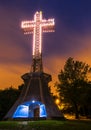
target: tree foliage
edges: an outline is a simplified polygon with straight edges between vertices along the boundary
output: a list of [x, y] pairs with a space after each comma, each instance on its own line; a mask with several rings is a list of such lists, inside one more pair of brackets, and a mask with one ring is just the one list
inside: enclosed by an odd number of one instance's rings
[[14, 87], [10, 87], [3, 90], [0, 90], [0, 121], [2, 119], [12, 106], [14, 104], [18, 97], [20, 93], [20, 90], [18, 89], [12, 88]]
[[[91, 71], [91, 69], [89, 65], [80, 61], [74, 61], [74, 59], [70, 57], [66, 62], [64, 66], [64, 67], [63, 71], [62, 69], [59, 75], [58, 76], [59, 80], [59, 84], [57, 84], [57, 91], [58, 91], [62, 102], [67, 103], [71, 106], [72, 106], [73, 109], [75, 113], [77, 119], [78, 117], [79, 119], [79, 106], [82, 106], [87, 103], [86, 99], [88, 96], [88, 92], [90, 92], [91, 90], [91, 84], [89, 80], [88, 79], [88, 75]], [[87, 90], [89, 89], [90, 91]], [[89, 94], [90, 95], [91, 95], [91, 93]], [[90, 98], [91, 96], [89, 97]]]

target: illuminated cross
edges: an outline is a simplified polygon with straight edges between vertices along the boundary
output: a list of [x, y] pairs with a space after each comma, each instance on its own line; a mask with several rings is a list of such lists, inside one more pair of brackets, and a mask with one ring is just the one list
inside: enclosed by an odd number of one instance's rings
[[32, 68], [32, 72], [41, 72], [43, 71], [42, 60], [42, 33], [45, 32], [53, 32], [54, 30], [54, 26], [55, 22], [54, 24], [54, 19], [50, 19], [46, 20], [47, 19], [42, 19], [42, 12], [36, 12], [34, 16], [34, 20], [32, 21], [22, 21], [21, 26], [21, 28], [24, 30], [24, 34], [33, 34], [33, 53], [32, 51], [33, 59]]

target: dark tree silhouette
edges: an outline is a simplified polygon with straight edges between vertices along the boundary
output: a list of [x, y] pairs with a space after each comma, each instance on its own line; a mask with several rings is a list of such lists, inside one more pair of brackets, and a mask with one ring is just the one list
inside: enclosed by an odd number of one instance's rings
[[[90, 89], [91, 91], [90, 87], [87, 86], [91, 86], [91, 85], [89, 85], [90, 83], [88, 79], [88, 75], [91, 71], [91, 69], [89, 65], [85, 63], [78, 61], [74, 61], [73, 58], [69, 57], [64, 66], [64, 69], [62, 70], [61, 71], [59, 75], [58, 74], [59, 82], [57, 85], [57, 91], [58, 91], [62, 102], [67, 103], [72, 107], [75, 114], [76, 119], [80, 118], [79, 117], [79, 106], [83, 106], [83, 105], [85, 106], [87, 101], [85, 100], [89, 100], [91, 97], [87, 96], [89, 91], [87, 90]], [[89, 97], [88, 98], [88, 99], [85, 98]], [[91, 96], [91, 93], [90, 94]]]
[[20, 93], [19, 90], [12, 87], [10, 87], [3, 90], [0, 90], [0, 121], [2, 119], [12, 106], [17, 99]]

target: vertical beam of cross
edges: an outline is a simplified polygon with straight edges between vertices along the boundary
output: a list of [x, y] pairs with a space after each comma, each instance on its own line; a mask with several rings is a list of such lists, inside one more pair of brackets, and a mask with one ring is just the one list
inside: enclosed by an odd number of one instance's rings
[[28, 21], [22, 21], [21, 26], [22, 30], [23, 28], [24, 34], [33, 34], [33, 48], [32, 52], [33, 58], [32, 68], [32, 72], [39, 72], [43, 71], [42, 58], [42, 33], [45, 32], [54, 32], [54, 26], [55, 24], [54, 19], [50, 19], [46, 20], [47, 19], [42, 19], [42, 12], [40, 11], [41, 12], [36, 12], [34, 16], [34, 20]]

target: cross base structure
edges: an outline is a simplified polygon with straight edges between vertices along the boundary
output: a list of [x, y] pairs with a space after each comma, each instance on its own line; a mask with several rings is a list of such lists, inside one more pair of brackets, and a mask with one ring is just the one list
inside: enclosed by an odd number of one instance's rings
[[64, 119], [64, 117], [60, 110], [58, 108], [56, 104], [55, 104], [53, 99], [50, 93], [50, 87], [49, 89], [48, 84], [51, 80], [51, 75], [45, 73], [41, 73], [35, 72], [37, 73], [27, 73], [22, 76], [22, 80], [23, 79], [25, 84], [23, 89], [19, 98], [8, 113], [7, 114], [5, 118], [17, 120], [29, 120], [46, 119]]

